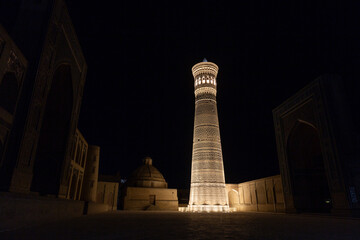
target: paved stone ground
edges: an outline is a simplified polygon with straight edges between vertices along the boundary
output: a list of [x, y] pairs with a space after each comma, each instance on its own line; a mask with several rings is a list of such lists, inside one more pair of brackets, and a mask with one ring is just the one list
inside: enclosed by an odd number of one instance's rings
[[52, 240], [59, 239], [65, 240], [70, 239], [164, 239], [239, 239], [243, 240], [252, 239], [329, 239], [337, 239], [342, 240], [353, 239], [360, 240], [360, 219], [351, 219], [322, 216], [280, 214], [264, 213], [191, 213], [169, 212], [129, 212], [119, 211], [110, 213], [86, 216], [84, 216], [65, 221], [52, 222], [36, 226], [28, 227], [0, 232], [0, 239], [48, 239]]

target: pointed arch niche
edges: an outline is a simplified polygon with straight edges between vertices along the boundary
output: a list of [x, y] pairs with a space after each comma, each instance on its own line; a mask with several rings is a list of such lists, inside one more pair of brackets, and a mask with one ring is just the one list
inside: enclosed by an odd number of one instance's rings
[[287, 156], [290, 168], [294, 202], [294, 206], [298, 211], [315, 212], [329, 212], [331, 208], [331, 198], [325, 170], [323, 157], [318, 130], [312, 124], [301, 120], [295, 122], [294, 126], [289, 135], [287, 141]]

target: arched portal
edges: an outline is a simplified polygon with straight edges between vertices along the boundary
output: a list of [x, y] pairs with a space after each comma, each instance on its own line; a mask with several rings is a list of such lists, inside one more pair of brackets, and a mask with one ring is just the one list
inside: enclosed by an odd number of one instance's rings
[[70, 127], [73, 104], [73, 92], [72, 85], [71, 70], [68, 65], [61, 65], [54, 73], [51, 87], [47, 98], [37, 149], [33, 174], [34, 174], [32, 184], [31, 190], [43, 194], [58, 194], [61, 174], [61, 170], [65, 157]]
[[19, 89], [15, 73], [11, 72], [7, 72], [3, 77], [3, 78], [0, 84], [0, 107], [1, 107], [11, 114], [13, 114], [14, 113], [17, 100], [18, 94]]
[[296, 125], [290, 133], [287, 144], [287, 153], [289, 164], [293, 190], [294, 206], [298, 211], [315, 212], [326, 212], [331, 210], [331, 201], [329, 189], [325, 172], [318, 130], [311, 125], [304, 122], [297, 122]]
[[237, 191], [236, 190], [232, 190], [228, 192], [229, 206], [230, 207], [237, 207], [235, 206], [239, 205], [240, 201], [239, 200], [239, 195]]

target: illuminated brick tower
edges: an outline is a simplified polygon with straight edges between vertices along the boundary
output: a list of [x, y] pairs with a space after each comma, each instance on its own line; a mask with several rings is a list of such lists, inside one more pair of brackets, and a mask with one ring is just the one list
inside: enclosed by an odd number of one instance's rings
[[203, 61], [193, 66], [192, 71], [195, 81], [194, 85], [195, 89], [195, 112], [193, 142], [192, 164], [190, 197], [188, 211], [225, 212], [229, 211], [228, 201], [225, 186], [225, 182], [220, 134], [217, 110], [216, 93], [216, 80], [218, 69], [217, 65], [204, 59]]

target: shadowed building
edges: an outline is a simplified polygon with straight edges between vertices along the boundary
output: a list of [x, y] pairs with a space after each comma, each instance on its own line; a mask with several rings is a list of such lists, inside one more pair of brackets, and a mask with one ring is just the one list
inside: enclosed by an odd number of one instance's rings
[[150, 157], [146, 157], [143, 161], [143, 165], [136, 169], [128, 180], [123, 190], [122, 196], [123, 208], [125, 210], [165, 210], [178, 211], [178, 206], [177, 189], [168, 189], [168, 185], [163, 176], [152, 164], [152, 160]]
[[96, 203], [105, 205], [105, 211], [112, 210], [117, 210], [118, 200], [119, 183], [117, 182], [98, 181], [97, 186], [96, 199]]
[[311, 83], [273, 110], [274, 122], [280, 170], [283, 184], [286, 212], [331, 212], [336, 214], [359, 215], [360, 205], [359, 201], [360, 177], [359, 146], [358, 135], [356, 134], [345, 92], [342, 79], [334, 76], [322, 76]]
[[[64, 198], [79, 199], [81, 180], [81, 176], [85, 166], [86, 148], [79, 149], [79, 163], [73, 164], [74, 159], [72, 155], [73, 147], [78, 135], [77, 126], [86, 74], [87, 66], [67, 10], [63, 1], [59, 0], [33, 1], [25, 1], [15, 0], [2, 6], [0, 13], [0, 23], [4, 24], [11, 37], [26, 58], [21, 55], [1, 29], [0, 40], [0, 49], [4, 42], [7, 43], [0, 56], [0, 63], [1, 83], [7, 85], [0, 88], [0, 92], [5, 90], [6, 94], [0, 94], [8, 106], [3, 106], [7, 113], [0, 113], [6, 120], [0, 122], [0, 133], [1, 142], [0, 175], [0, 190], [25, 193], [36, 192], [42, 195], [52, 195]], [[8, 61], [15, 64], [1, 64]], [[27, 65], [25, 59], [29, 60]]]
[[193, 146], [191, 175], [190, 198], [187, 211], [228, 211], [229, 209], [227, 196], [226, 192], [222, 152], [216, 98], [216, 79], [218, 71], [218, 66], [211, 62], [207, 62], [205, 58], [204, 61], [193, 66], [192, 71], [194, 77], [195, 99], [195, 116], [194, 123]]
[[67, 199], [80, 200], [81, 198], [82, 186], [83, 188], [84, 173], [86, 168], [88, 151], [88, 144], [78, 129], [77, 128], [75, 135], [73, 145], [71, 151], [71, 158], [69, 172], [70, 177], [69, 180], [69, 185], [68, 190], [66, 196]]
[[[12, 134], [16, 129], [14, 126], [14, 120], [22, 89], [27, 67], [27, 61], [20, 50], [17, 47], [3, 27], [0, 24], [0, 190], [8, 187], [12, 173], [11, 169], [15, 163], [13, 162], [5, 161], [5, 157], [12, 143], [10, 139]], [[7, 182], [3, 182], [6, 178]]]
[[107, 176], [99, 175], [100, 146], [89, 145], [87, 154], [86, 159], [86, 165], [82, 187], [81, 196], [81, 200], [85, 201], [85, 206], [84, 213], [88, 214], [99, 213], [111, 210], [117, 210], [118, 203], [118, 199], [119, 183], [116, 178], [116, 176]]
[[[77, 128], [87, 68], [83, 54], [65, 4], [62, 0], [48, 0], [38, 1], [15, 0], [2, 2], [0, 10], [0, 65], [0, 201], [1, 208], [0, 215], [0, 222], [17, 227], [24, 224], [83, 215], [84, 211], [84, 200], [80, 202], [88, 152], [88, 143]], [[96, 187], [88, 195], [96, 194]], [[70, 199], [75, 201], [63, 200]]]
[[88, 149], [88, 152], [86, 162], [86, 167], [84, 177], [83, 189], [82, 194], [82, 200], [86, 201], [95, 202], [96, 202], [97, 187], [98, 179], [99, 162], [100, 154], [100, 146], [90, 145]]

